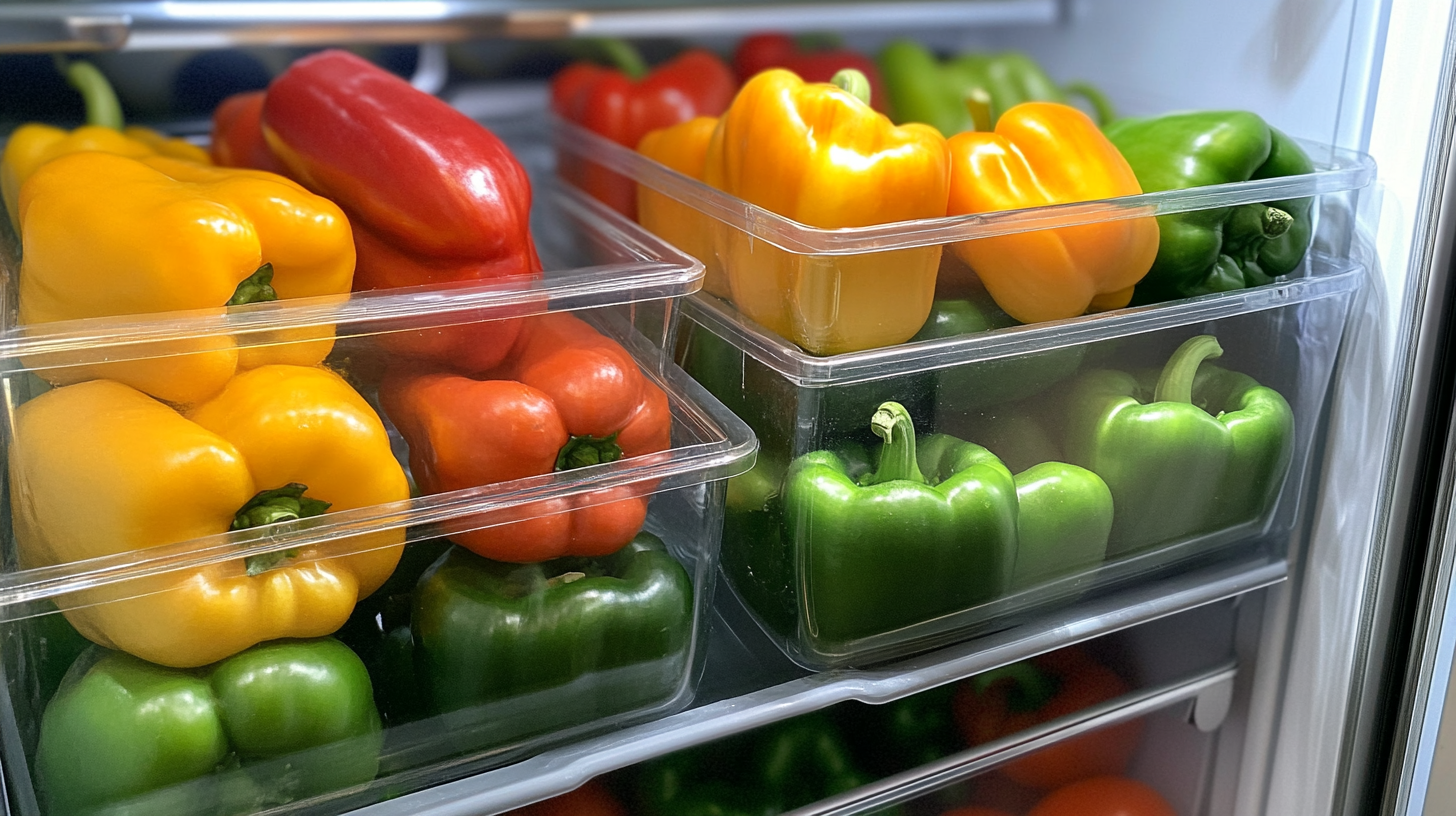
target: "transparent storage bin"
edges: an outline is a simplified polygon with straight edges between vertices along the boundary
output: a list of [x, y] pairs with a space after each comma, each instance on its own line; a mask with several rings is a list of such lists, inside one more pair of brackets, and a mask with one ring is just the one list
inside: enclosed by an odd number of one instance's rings
[[[727, 478], [750, 467], [757, 443], [749, 429], [672, 363], [662, 349], [673, 323], [675, 300], [698, 287], [700, 265], [576, 192], [538, 183], [534, 230], [548, 272], [530, 285], [482, 284], [372, 292], [220, 309], [17, 326], [12, 294], [0, 340], [8, 484], [0, 591], [0, 743], [11, 812], [340, 812], [511, 762], [553, 745], [678, 711], [692, 699], [704, 657]], [[537, 475], [448, 482], [435, 473], [450, 456], [501, 455], [493, 432], [437, 437], [480, 447], [410, 446], [388, 392], [410, 378], [464, 365], [452, 355], [484, 353], [478, 339], [513, 332], [500, 366], [472, 369], [475, 380], [503, 379], [531, 332], [566, 322], [609, 346], [621, 371], [641, 379], [641, 408], [666, 421], [665, 436], [643, 453], [565, 461]], [[329, 730], [337, 693], [285, 688], [254, 711], [316, 712], [317, 720], [264, 730], [266, 745], [251, 739], [237, 705], [239, 660], [284, 645], [334, 633], [370, 674], [354, 717], [372, 705], [384, 728]], [[614, 507], [661, 542], [597, 542], [612, 549], [533, 564], [490, 563], [443, 539], [570, 532]], [[156, 736], [168, 724], [120, 714], [124, 702], [93, 703], [125, 682], [147, 689], [189, 687], [196, 719], [208, 720], [217, 761], [190, 777], [177, 757], [210, 755]], [[288, 520], [228, 531], [242, 493], [281, 487], [313, 480], [302, 496], [334, 503], [324, 513]], [[186, 372], [219, 359], [241, 371], [219, 393], [178, 405], [145, 395], [149, 382], [188, 383]], [[457, 650], [452, 615], [469, 605], [490, 612], [495, 634]], [[85, 643], [67, 621], [90, 636], [169, 665], [160, 668]], [[44, 726], [47, 708], [64, 697], [72, 727]], [[106, 724], [82, 740], [74, 726], [99, 714]], [[414, 411], [433, 417], [445, 401], [417, 398]], [[488, 399], [470, 394], [457, 403], [489, 409]], [[587, 391], [585, 405], [606, 402], [597, 386]], [[0, 259], [14, 280], [14, 245]], [[113, 792], [99, 799], [82, 790], [96, 785]], [[270, 641], [233, 657], [251, 638]]]
[[[724, 301], [700, 293], [686, 302], [677, 351], [683, 367], [754, 428], [762, 447], [755, 469], [730, 481], [722, 565], [728, 583], [791, 659], [809, 669], [868, 665], [1010, 626], [1025, 615], [1200, 563], [1250, 555], [1279, 561], [1298, 512], [1314, 440], [1350, 302], [1366, 273], [1355, 263], [1316, 250], [1291, 279], [1267, 286], [1050, 323], [999, 329], [827, 357], [814, 356], [749, 320]], [[1163, 477], [1140, 481], [1117, 462], [1068, 448], [1069, 441], [1090, 439], [1088, 398], [1071, 393], [1096, 370], [1119, 370], [1141, 377], [1150, 403], [1155, 374], [1186, 339], [1211, 335], [1222, 345], [1222, 356], [1199, 367], [1206, 375], [1215, 368], [1245, 374], [1282, 395], [1290, 407], [1286, 467], [1259, 465], [1272, 475], [1242, 480], [1253, 495], [1234, 501], [1240, 479], [1199, 485], [1199, 466], [1176, 462], [1176, 445], [1137, 454], [1161, 458]], [[934, 483], [946, 478], [927, 457], [927, 434], [945, 434], [986, 447], [1017, 476], [1017, 543], [1011, 552], [1004, 518], [995, 534], [965, 533], [953, 544], [907, 512], [889, 542], [872, 525], [889, 514], [863, 508], [836, 518], [802, 496], [827, 496], [800, 477], [796, 496], [787, 491], [790, 464], [811, 451], [871, 451], [864, 472], [874, 473], [872, 415], [887, 400], [905, 406], [920, 438], [920, 468]], [[1110, 486], [1113, 516], [1105, 550], [1055, 525], [1067, 506], [1079, 510], [1084, 530], [1095, 515], [1071, 490], [1029, 503], [1024, 488], [1047, 474], [1032, 467], [1048, 460], [1090, 467]], [[1204, 401], [1224, 398], [1201, 385], [1194, 397]], [[1212, 415], [1236, 407], [1205, 404]], [[1075, 416], [1084, 422], [1075, 433], [1067, 424]]]
[[[1071, 263], [1079, 267], [1105, 264], [1104, 249], [1079, 250], [1080, 242], [1096, 237], [1078, 229], [1115, 228], [1116, 222], [1193, 211], [1325, 196], [1361, 189], [1374, 178], [1374, 162], [1364, 154], [1308, 141], [1298, 142], [1316, 167], [1313, 173], [1059, 205], [836, 229], [809, 227], [702, 183], [567, 121], [550, 121], [558, 155], [564, 161], [590, 164], [638, 183], [640, 223], [706, 264], [704, 291], [730, 301], [749, 319], [813, 354], [828, 356], [899, 344], [913, 337], [928, 317], [934, 296], [978, 286], [973, 273], [957, 260], [954, 245], [980, 259], [1044, 251], [1050, 263]], [[1039, 247], [1036, 232], [1055, 228], [1066, 245]], [[1036, 271], [1034, 265], [1020, 270], [1021, 278]], [[1098, 256], [1078, 257], [1078, 251], [1096, 252]]]

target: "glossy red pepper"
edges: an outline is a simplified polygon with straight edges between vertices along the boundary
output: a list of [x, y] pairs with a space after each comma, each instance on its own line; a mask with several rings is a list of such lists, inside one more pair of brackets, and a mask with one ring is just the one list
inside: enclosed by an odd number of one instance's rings
[[842, 69], [854, 69], [863, 73], [870, 83], [870, 105], [881, 113], [886, 113], [889, 98], [874, 59], [846, 48], [813, 49], [805, 47], [791, 36], [779, 33], [759, 33], [741, 40], [733, 58], [734, 70], [741, 84], [766, 69], [782, 68], [792, 71], [804, 81], [812, 83], [828, 83]]
[[[1131, 688], [1121, 677], [1077, 648], [1066, 648], [973, 677], [962, 685], [953, 701], [953, 715], [968, 745], [980, 745], [1126, 694]], [[1019, 785], [1047, 790], [1094, 776], [1123, 774], [1142, 735], [1143, 720], [1131, 720], [1056, 743], [998, 768], [998, 772]]]
[[210, 154], [214, 163], [224, 166], [252, 168], [287, 175], [287, 170], [274, 156], [264, 137], [261, 118], [265, 97], [265, 91], [252, 91], [229, 96], [213, 111]]
[[[609, 50], [618, 68], [609, 68], [586, 62], [570, 64], [553, 78], [551, 89], [551, 107], [557, 115], [634, 150], [646, 133], [703, 116], [718, 116], [728, 107], [738, 87], [730, 68], [713, 53], [699, 49], [688, 50], [649, 73], [636, 53], [622, 43], [612, 42]], [[560, 171], [563, 177], [628, 217], [636, 217], [636, 183], [597, 164], [563, 156]]]
[[[293, 178], [340, 205], [352, 224], [358, 257], [354, 290], [538, 278], [542, 267], [529, 230], [531, 191], [528, 175], [509, 149], [493, 133], [437, 98], [413, 88], [406, 81], [348, 52], [329, 50], [301, 59], [276, 79], [268, 89], [262, 112], [263, 132], [272, 151]], [[482, 371], [498, 365], [520, 332], [517, 320], [499, 319], [427, 331], [383, 335], [381, 340], [400, 353], [434, 359], [463, 370]], [[469, 319], [509, 317], [510, 313], [472, 313]]]
[[[385, 411], [409, 444], [411, 472], [424, 493], [444, 492], [513, 480], [665, 450], [670, 444], [670, 410], [665, 393], [643, 375], [626, 349], [568, 313], [550, 313], [523, 319], [520, 336], [502, 366], [478, 378], [438, 372], [397, 371], [386, 377], [378, 389]], [[636, 485], [575, 497], [531, 503], [509, 512], [507, 523], [449, 536], [454, 542], [493, 560], [527, 563], [569, 555], [594, 556], [610, 554], [628, 543], [644, 524], [651, 485]]]

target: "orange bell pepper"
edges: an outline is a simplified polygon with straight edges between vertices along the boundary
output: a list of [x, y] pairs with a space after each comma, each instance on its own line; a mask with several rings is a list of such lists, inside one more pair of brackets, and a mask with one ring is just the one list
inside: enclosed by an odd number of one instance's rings
[[[996, 123], [994, 132], [967, 131], [948, 140], [951, 172], [948, 214], [955, 215], [1025, 208], [1139, 194], [1142, 189], [1128, 163], [1085, 113], [1058, 103], [1027, 102], [1007, 110]], [[1007, 314], [1026, 324], [1124, 307], [1130, 301], [1134, 285], [1147, 274], [1157, 253], [1159, 234], [1156, 218], [1147, 217], [1033, 231], [967, 241], [953, 245], [955, 254], [975, 271], [991, 296]]]
[[[642, 226], [705, 264], [704, 290], [718, 297], [727, 298], [731, 297], [726, 273], [717, 261], [713, 246], [714, 219], [685, 204], [638, 184], [637, 197], [637, 220]], [[652, 131], [643, 137], [637, 147], [638, 152], [674, 170], [701, 181], [706, 160], [708, 147], [719, 118], [703, 116], [670, 127]]]
[[[775, 69], [757, 75], [745, 85], [721, 119], [709, 145], [703, 181], [775, 213], [816, 228], [834, 229], [944, 216], [948, 190], [948, 169], [944, 138], [931, 127], [915, 123], [899, 127], [867, 105], [868, 83], [858, 72], [842, 71], [839, 79], [856, 92], [831, 84], [806, 84], [790, 71]], [[727, 274], [734, 302], [746, 315], [815, 354], [829, 355], [901, 343], [914, 336], [930, 312], [941, 248], [934, 246], [855, 255], [810, 255], [789, 253], [737, 229], [723, 227], [714, 243]]]

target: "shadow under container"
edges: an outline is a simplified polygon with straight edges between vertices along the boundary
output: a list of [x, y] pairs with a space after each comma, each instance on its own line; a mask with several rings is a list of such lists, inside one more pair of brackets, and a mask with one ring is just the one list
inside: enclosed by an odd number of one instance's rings
[[[810, 669], [872, 664], [1010, 626], [1029, 615], [1196, 564], [1239, 556], [1282, 561], [1297, 516], [1314, 441], [1350, 304], [1366, 273], [1354, 262], [1313, 251], [1292, 278], [1269, 286], [1037, 325], [1019, 326], [828, 357], [813, 356], [740, 315], [731, 305], [701, 293], [686, 301], [676, 354], [684, 368], [754, 429], [762, 445], [755, 468], [729, 482], [722, 560], [728, 585], [791, 659]], [[1178, 429], [1147, 427], [1148, 451], [1113, 444], [1111, 460], [1087, 452], [1089, 398], [1076, 392], [1091, 379], [1119, 371], [1129, 396], [1151, 403], [1158, 373], [1182, 343], [1201, 334], [1216, 337], [1223, 356], [1201, 364], [1193, 395], [1204, 425], [1218, 423], [1237, 377], [1215, 376], [1217, 370], [1237, 372], [1276, 392], [1287, 404], [1287, 424], [1275, 430], [1263, 479], [1226, 474], [1226, 462], [1186, 458]], [[904, 405], [918, 435], [919, 469], [933, 484], [953, 477], [943, 455], [950, 448], [926, 434], [943, 434], [989, 448], [1015, 477], [1015, 496], [1002, 477], [1000, 494], [983, 493], [1013, 515], [996, 536], [977, 532], [952, 546], [943, 526], [887, 495], [854, 508], [856, 486], [823, 487], [823, 469], [805, 467], [805, 454], [829, 450], [860, 483], [876, 469], [871, 418], [886, 400]], [[1112, 500], [1091, 498], [1086, 471], [1067, 477], [1065, 462], [1089, 468], [1109, 486]], [[1214, 500], [1240, 482], [1258, 486], [1243, 502]]]
[[[439, 286], [282, 301], [225, 309], [16, 326], [13, 244], [5, 254], [8, 322], [0, 336], [8, 490], [4, 497], [5, 548], [0, 553], [0, 755], [11, 814], [341, 812], [518, 760], [547, 747], [671, 713], [689, 704], [702, 670], [727, 478], [751, 467], [757, 442], [749, 429], [673, 364], [664, 352], [677, 302], [700, 282], [700, 265], [575, 191], [538, 184], [533, 230], [547, 271], [532, 283]], [[472, 483], [422, 495], [416, 484], [447, 450], [413, 451], [386, 409], [390, 378], [460, 367], [429, 340], [498, 336], [511, 323], [521, 336], [546, 323], [565, 321], [620, 348], [671, 428], [656, 450], [503, 481]], [[94, 768], [41, 756], [48, 706], [83, 695], [88, 678], [124, 663], [214, 692], [223, 735], [218, 761], [191, 777], [126, 770], [155, 756], [147, 733]], [[262, 721], [276, 738], [266, 750], [244, 739], [218, 680], [241, 658], [228, 643], [309, 644], [336, 632], [331, 649], [364, 666], [372, 727], [318, 745], [320, 728]], [[613, 555], [570, 557], [538, 564], [494, 564], [444, 542], [446, 538], [572, 523], [576, 515], [621, 505], [642, 508], [644, 534]], [[489, 587], [503, 628], [495, 639], [446, 644], [450, 657], [491, 665], [490, 677], [451, 697], [429, 670], [433, 646], [410, 627], [428, 606], [424, 588], [454, 564], [478, 582], [451, 577], [461, 596]], [[168, 404], [112, 379], [148, 370], [166, 378], [219, 354], [240, 370], [220, 393], [187, 405]], [[236, 514], [255, 504], [232, 496], [305, 482], [289, 468], [302, 469], [310, 480], [278, 522], [230, 530]], [[559, 600], [621, 593], [616, 618], [585, 619]], [[56, 786], [104, 785], [118, 775], [130, 779], [97, 799], [71, 796]], [[93, 637], [150, 656], [150, 663], [86, 643], [69, 621]], [[291, 389], [262, 387], [219, 408], [246, 381], [307, 383]], [[655, 634], [624, 645], [621, 632], [646, 621]], [[94, 743], [124, 727], [126, 717], [106, 716]], [[389, 640], [421, 656], [390, 663]], [[39, 419], [63, 400], [86, 409]], [[656, 585], [666, 604], [626, 590]], [[484, 381], [506, 368], [469, 372]]]

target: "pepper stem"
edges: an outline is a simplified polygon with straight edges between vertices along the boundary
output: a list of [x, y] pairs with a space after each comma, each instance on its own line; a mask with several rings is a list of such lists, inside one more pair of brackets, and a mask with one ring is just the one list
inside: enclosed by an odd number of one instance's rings
[[841, 69], [831, 79], [831, 83], [852, 95], [868, 106], [871, 100], [871, 88], [868, 80], [864, 73], [856, 69]]
[[608, 64], [620, 71], [633, 81], [639, 81], [648, 74], [649, 68], [638, 50], [628, 42], [614, 38], [600, 38], [592, 41], [593, 45], [600, 51]]
[[278, 299], [276, 291], [270, 284], [274, 273], [271, 263], [264, 263], [253, 274], [239, 283], [230, 299], [226, 302], [225, 306], [236, 306], [252, 303], [274, 301]]
[[971, 118], [976, 132], [990, 132], [995, 128], [992, 119], [992, 101], [988, 92], [982, 88], [974, 88], [969, 91], [964, 99], [964, 104]]
[[1293, 224], [1294, 220], [1293, 216], [1280, 208], [1272, 207], [1266, 207], [1262, 213], [1261, 226], [1264, 237], [1271, 239], [1279, 237], [1286, 233]]
[[1066, 84], [1062, 89], [1066, 94], [1080, 96], [1087, 100], [1094, 110], [1096, 121], [1099, 127], [1104, 127], [1112, 122], [1116, 117], [1116, 111], [1109, 97], [1098, 88], [1086, 82], [1077, 81]]
[[877, 470], [863, 481], [866, 486], [899, 480], [922, 484], [928, 482], [918, 467], [916, 455], [916, 442], [913, 421], [908, 412], [901, 404], [894, 401], [882, 403], [871, 418], [871, 430], [883, 440]]
[[1028, 662], [1023, 661], [998, 668], [975, 676], [970, 681], [977, 696], [984, 696], [997, 686], [1006, 685], [1006, 706], [1012, 713], [1027, 713], [1040, 709], [1053, 699], [1061, 689], [1057, 678]]
[[1206, 360], [1221, 357], [1222, 349], [1216, 338], [1210, 335], [1201, 335], [1188, 339], [1175, 351], [1162, 371], [1154, 392], [1154, 402], [1165, 402], [1191, 403], [1193, 382], [1199, 365]]
[[119, 101], [112, 87], [103, 74], [92, 63], [81, 61], [70, 62], [58, 56], [56, 61], [58, 68], [71, 86], [81, 94], [85, 105], [87, 124], [122, 130], [124, 119]]
[[[291, 483], [279, 488], [261, 491], [243, 505], [235, 515], [230, 529], [235, 531], [263, 526], [280, 522], [320, 516], [332, 506], [330, 502], [306, 497], [307, 486], [300, 483]], [[244, 561], [247, 575], [252, 576], [268, 571], [297, 556], [297, 550], [286, 550], [247, 557]]]
[[555, 467], [556, 472], [616, 461], [623, 457], [623, 451], [616, 441], [617, 433], [606, 437], [596, 437], [588, 435], [572, 436], [559, 452]]

